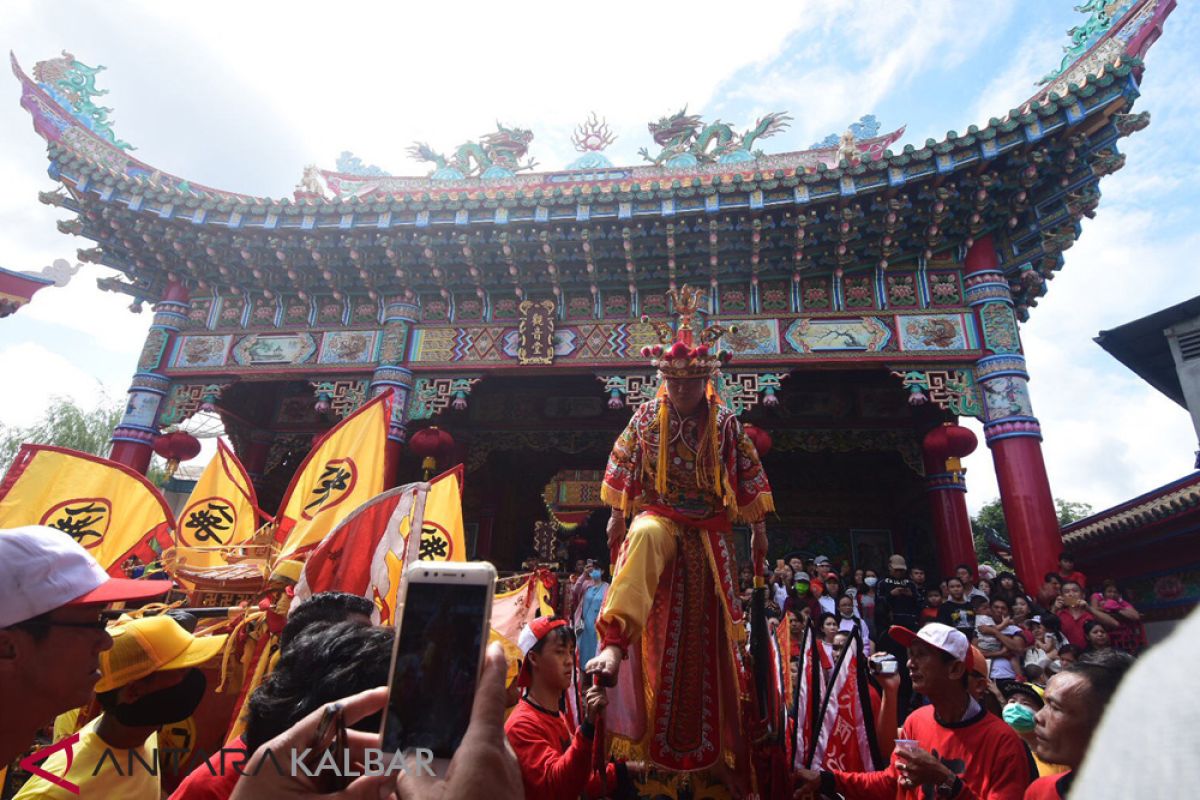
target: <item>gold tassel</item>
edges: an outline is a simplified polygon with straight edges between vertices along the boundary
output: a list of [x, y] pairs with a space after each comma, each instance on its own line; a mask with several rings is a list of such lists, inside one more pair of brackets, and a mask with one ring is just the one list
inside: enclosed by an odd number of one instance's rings
[[760, 494], [750, 503], [737, 509], [736, 521], [749, 522], [763, 520], [766, 515], [775, 511], [772, 492], [765, 492]]
[[630, 505], [628, 495], [623, 491], [618, 491], [605, 483], [601, 483], [601, 501], [607, 505], [623, 512], [628, 516], [630, 509]]
[[215, 690], [217, 693], [223, 692], [231, 672], [232, 668], [231, 660], [235, 657], [234, 652], [237, 646], [236, 644], [237, 636], [241, 630], [251, 623], [265, 618], [265, 612], [255, 610], [245, 613], [228, 634], [226, 642], [223, 648], [219, 683]]
[[[721, 478], [722, 472], [720, 456], [720, 446], [718, 426], [718, 407], [714, 397], [710, 396], [709, 409], [708, 431], [709, 443], [708, 441], [709, 484], [713, 491], [721, 498], [724, 493]], [[712, 390], [710, 382], [709, 387], [710, 394]]]
[[670, 443], [668, 399], [660, 398], [657, 418], [659, 435], [655, 481], [655, 490], [660, 497], [665, 496], [668, 491], [669, 441]]

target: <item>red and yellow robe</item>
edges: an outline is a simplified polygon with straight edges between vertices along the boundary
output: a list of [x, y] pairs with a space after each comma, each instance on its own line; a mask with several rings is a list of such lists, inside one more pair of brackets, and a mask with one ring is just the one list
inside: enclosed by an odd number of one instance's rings
[[603, 639], [624, 646], [630, 654], [608, 708], [608, 729], [631, 743], [630, 757], [645, 758], [666, 769], [683, 771], [709, 768], [722, 756], [731, 767], [745, 755], [739, 677], [744, 668], [736, 642], [741, 639], [740, 616], [734, 610], [736, 563], [729, 532], [733, 522], [759, 522], [774, 508], [770, 487], [753, 444], [744, 433], [734, 413], [712, 399], [697, 415], [681, 417], [664, 396], [640, 405], [613, 448], [602, 487], [602, 499], [612, 507], [636, 516], [618, 555], [614, 577], [597, 625]]

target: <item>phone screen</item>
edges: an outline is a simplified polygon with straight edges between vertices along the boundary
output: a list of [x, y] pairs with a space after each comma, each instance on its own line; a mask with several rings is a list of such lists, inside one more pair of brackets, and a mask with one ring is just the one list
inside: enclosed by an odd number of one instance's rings
[[449, 759], [460, 744], [468, 726], [477, 681], [489, 586], [480, 585], [412, 581], [408, 585], [390, 691], [382, 748], [390, 753], [400, 749], [427, 748], [439, 759]]

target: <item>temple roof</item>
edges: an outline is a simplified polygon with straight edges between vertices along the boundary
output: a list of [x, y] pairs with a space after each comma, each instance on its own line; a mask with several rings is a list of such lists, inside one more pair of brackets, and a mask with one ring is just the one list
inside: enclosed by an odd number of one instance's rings
[[1143, 532], [1151, 526], [1170, 522], [1185, 515], [1193, 515], [1200, 506], [1200, 472], [1196, 472], [1120, 504], [1070, 524], [1062, 528], [1063, 542], [1067, 548], [1077, 548], [1129, 532]]
[[131, 156], [129, 145], [115, 137], [105, 109], [94, 105], [94, 69], [68, 55], [36, 65], [32, 79], [11, 59], [36, 131], [47, 140], [51, 173], [66, 191], [41, 194], [41, 200], [79, 213], [59, 228], [94, 239], [100, 247], [81, 251], [81, 258], [108, 264], [131, 278], [106, 287], [153, 299], [170, 278], [202, 290], [261, 291], [269, 297], [302, 286], [320, 291], [369, 293], [482, 291], [504, 284], [518, 291], [561, 292], [574, 283], [591, 289], [671, 283], [699, 272], [716, 281], [738, 276], [799, 278], [808, 271], [886, 270], [891, 264], [918, 264], [990, 232], [998, 233], [1019, 314], [1026, 315], [1079, 233], [1079, 218], [1092, 215], [1099, 200], [1098, 179], [1123, 165], [1115, 141], [1148, 123], [1148, 115], [1127, 114], [1136, 98], [1142, 58], [1176, 0], [1125, 0], [1081, 6], [1090, 16], [1073, 36], [1063, 63], [1029, 101], [980, 127], [892, 152], [904, 129], [791, 153], [764, 154], [757, 144], [788, 123], [782, 111], [765, 116], [743, 134], [682, 111], [649, 126], [661, 151], [643, 166], [613, 167], [597, 151], [586, 169], [533, 173], [522, 160], [532, 133], [503, 127], [447, 157], [422, 144], [413, 150], [436, 165], [431, 176], [406, 177], [309, 168], [292, 198], [273, 199], [217, 190], [163, 172]]

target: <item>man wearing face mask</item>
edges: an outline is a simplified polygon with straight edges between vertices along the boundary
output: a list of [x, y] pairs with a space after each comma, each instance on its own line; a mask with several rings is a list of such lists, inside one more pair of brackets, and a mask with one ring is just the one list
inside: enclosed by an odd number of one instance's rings
[[119, 797], [123, 800], [157, 800], [161, 794], [158, 772], [138, 764], [156, 764], [158, 728], [187, 718], [196, 710], [205, 692], [206, 681], [198, 667], [221, 652], [226, 635], [195, 637], [168, 616], [153, 616], [133, 620], [110, 630], [114, 646], [100, 656], [101, 678], [95, 688], [102, 713], [79, 731], [77, 740], [51, 754], [39, 767], [44, 775], [57, 776], [78, 788], [71, 790], [38, 774], [31, 778], [13, 800], [40, 798], [71, 800], [78, 797]]
[[1043, 761], [1037, 755], [1037, 741], [1035, 733], [1036, 715], [1044, 706], [1044, 690], [1039, 686], [1030, 683], [1014, 682], [1007, 685], [1003, 692], [1006, 702], [1002, 710], [1002, 717], [1024, 741], [1032, 754], [1039, 777], [1062, 774], [1068, 771], [1068, 767]]

